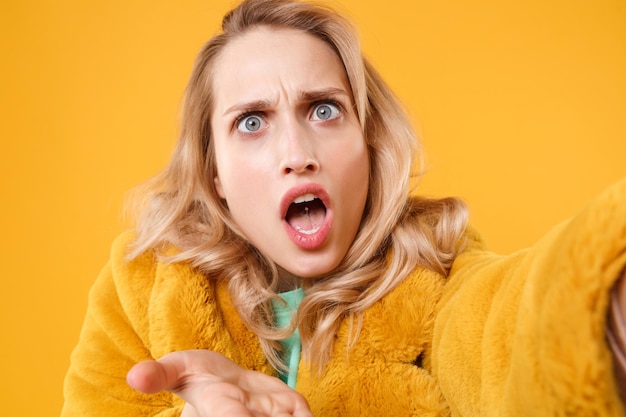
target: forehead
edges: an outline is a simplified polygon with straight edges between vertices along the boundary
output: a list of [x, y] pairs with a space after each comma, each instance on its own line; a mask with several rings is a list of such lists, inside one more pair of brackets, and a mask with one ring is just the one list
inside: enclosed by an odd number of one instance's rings
[[223, 106], [229, 105], [234, 100], [239, 101], [265, 99], [272, 99], [277, 94], [293, 91], [308, 91], [334, 87], [350, 91], [343, 63], [329, 45], [316, 37], [299, 30], [263, 27], [251, 30], [234, 39], [222, 50], [215, 63], [212, 74], [213, 99], [216, 110]]

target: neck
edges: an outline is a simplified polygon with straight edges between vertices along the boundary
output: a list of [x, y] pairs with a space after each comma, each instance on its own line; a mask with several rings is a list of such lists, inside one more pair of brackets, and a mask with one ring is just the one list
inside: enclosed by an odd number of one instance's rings
[[277, 266], [279, 279], [278, 284], [276, 291], [279, 293], [291, 291], [300, 288], [301, 284], [301, 278], [291, 273], [279, 266]]

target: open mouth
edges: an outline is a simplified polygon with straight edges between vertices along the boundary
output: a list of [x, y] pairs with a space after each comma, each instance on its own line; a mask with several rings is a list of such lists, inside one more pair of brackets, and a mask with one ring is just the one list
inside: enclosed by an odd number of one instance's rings
[[298, 232], [306, 235], [310, 235], [319, 231], [324, 223], [326, 215], [326, 207], [322, 200], [318, 198], [314, 195], [309, 193], [298, 197], [289, 205], [285, 218], [286, 222]]

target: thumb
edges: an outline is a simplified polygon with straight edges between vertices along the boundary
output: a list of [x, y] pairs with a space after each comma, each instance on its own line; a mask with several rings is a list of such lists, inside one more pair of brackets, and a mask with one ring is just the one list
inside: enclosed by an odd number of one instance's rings
[[151, 394], [164, 390], [175, 392], [185, 388], [187, 381], [192, 375], [203, 376], [205, 381], [211, 379], [215, 381], [235, 381], [242, 369], [230, 360], [215, 352], [203, 350], [190, 350], [169, 353], [157, 360], [150, 360], [141, 362], [132, 367], [127, 376], [127, 383], [138, 391]]
[[174, 364], [168, 362], [162, 363], [152, 360], [148, 360], [139, 363], [133, 366], [127, 374], [127, 383], [133, 388], [144, 393], [150, 394], [165, 390], [176, 384], [180, 376]]
[[[148, 395], [161, 391], [169, 391], [179, 396], [184, 400], [196, 411], [197, 415], [208, 416], [253, 417], [245, 405], [246, 396], [240, 388], [230, 383], [224, 382], [222, 378], [216, 376], [207, 371], [205, 366], [194, 364], [200, 359], [206, 359], [205, 351], [198, 354], [192, 350], [188, 352], [174, 352], [164, 356], [157, 361], [151, 360], [141, 362], [132, 367], [127, 375], [127, 383], [133, 388]], [[226, 363], [216, 367], [218, 370], [229, 371], [230, 365]], [[214, 354], [207, 355], [215, 360], [222, 357]], [[208, 373], [199, 373], [200, 370]], [[210, 390], [205, 389], [210, 385]]]

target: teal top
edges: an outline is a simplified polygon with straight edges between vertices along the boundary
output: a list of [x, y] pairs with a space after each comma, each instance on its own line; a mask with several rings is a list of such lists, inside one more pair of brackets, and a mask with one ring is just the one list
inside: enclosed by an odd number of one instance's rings
[[[294, 390], [295, 388], [301, 349], [301, 340], [297, 328], [290, 337], [282, 341], [284, 352], [283, 360], [289, 371], [279, 373], [279, 378]], [[278, 294], [287, 304], [286, 306], [279, 302], [274, 301], [272, 302], [277, 327], [287, 327], [289, 324], [293, 315], [297, 312], [298, 307], [304, 296], [304, 291], [301, 288], [291, 291]]]

